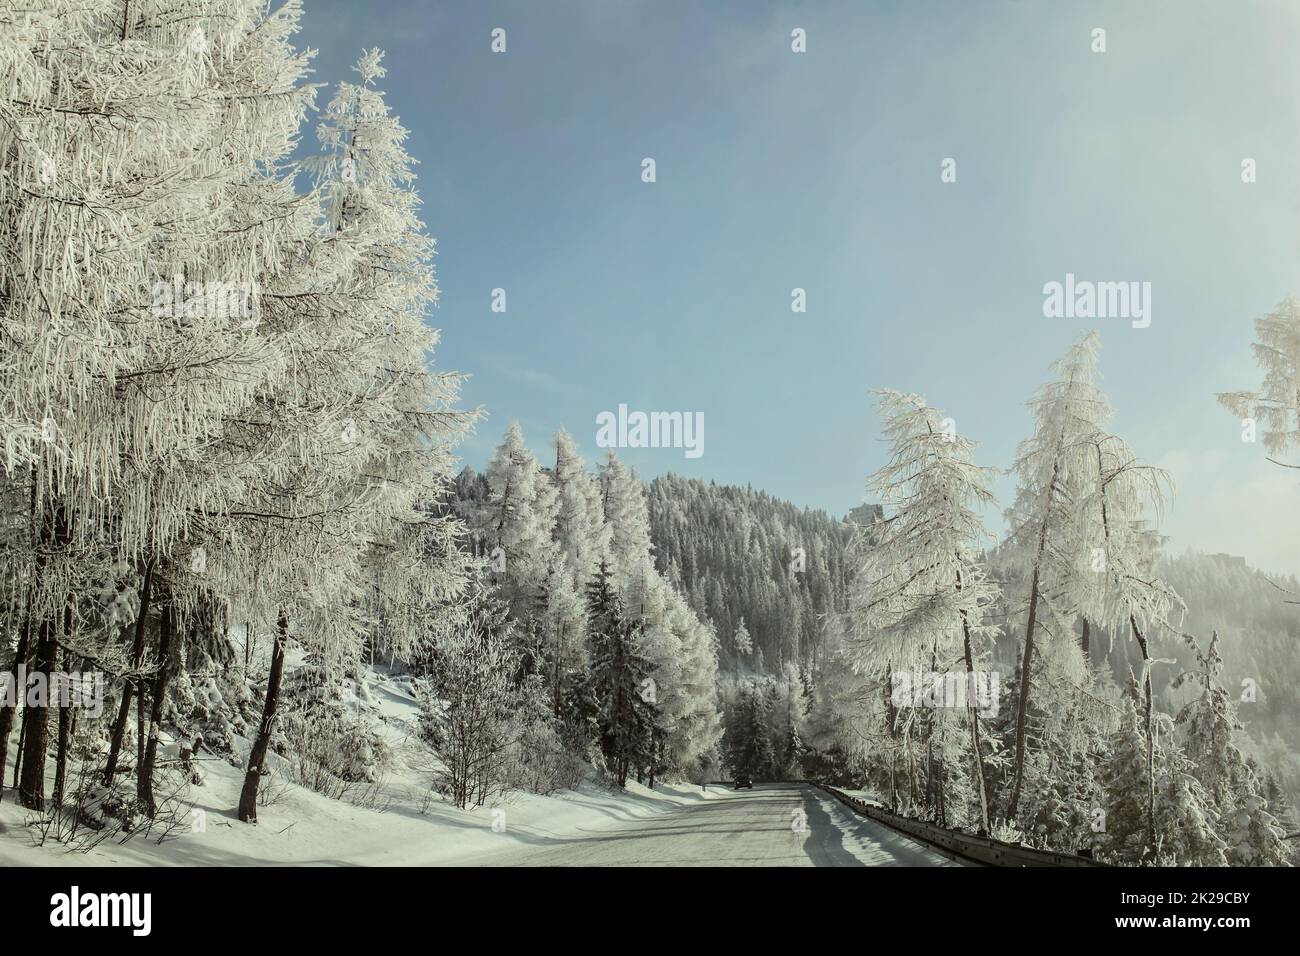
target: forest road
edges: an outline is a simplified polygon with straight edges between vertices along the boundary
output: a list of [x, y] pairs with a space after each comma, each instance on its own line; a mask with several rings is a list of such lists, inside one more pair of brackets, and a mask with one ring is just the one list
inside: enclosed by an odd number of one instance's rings
[[493, 866], [946, 866], [959, 865], [902, 834], [855, 814], [817, 788], [798, 784], [756, 784], [753, 790], [735, 791], [715, 785], [711, 798], [648, 818], [619, 820], [613, 813], [608, 825], [587, 829], [571, 836], [538, 838], [535, 843], [480, 855], [464, 863]]

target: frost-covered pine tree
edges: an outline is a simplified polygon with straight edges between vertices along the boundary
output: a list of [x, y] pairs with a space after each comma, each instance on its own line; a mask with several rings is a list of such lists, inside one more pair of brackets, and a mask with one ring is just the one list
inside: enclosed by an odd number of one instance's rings
[[596, 719], [607, 766], [620, 788], [625, 787], [629, 774], [637, 768], [653, 765], [657, 703], [656, 682], [651, 664], [642, 651], [642, 628], [630, 616], [615, 589], [608, 565], [603, 560], [588, 590], [589, 633], [591, 668], [587, 681], [597, 706]]
[[734, 776], [746, 776], [755, 781], [774, 780], [780, 776], [775, 745], [772, 738], [770, 723], [770, 703], [766, 690], [766, 682], [761, 678], [744, 679], [738, 687], [734, 706], [729, 709], [727, 740], [727, 767]]
[[[1155, 865], [1206, 866], [1224, 866], [1228, 864], [1224, 842], [1216, 830], [1218, 816], [1211, 801], [1196, 777], [1191, 773], [1192, 767], [1181, 755], [1175, 754], [1174, 767], [1160, 780], [1156, 808], [1155, 830], [1157, 834], [1158, 848], [1154, 858]], [[1160, 714], [1158, 723], [1167, 723], [1167, 715]]]
[[[888, 696], [883, 693], [862, 693], [862, 677], [854, 673], [853, 664], [856, 653], [846, 635], [846, 614], [836, 614], [826, 621], [821, 653], [814, 665], [811, 677], [803, 743], [817, 751], [820, 763], [841, 759], [859, 741], [879, 741], [878, 729], [886, 722], [876, 714]], [[835, 771], [825, 767], [827, 779], [835, 776]]]
[[1238, 719], [1232, 698], [1219, 679], [1224, 665], [1219, 650], [1219, 637], [1216, 631], [1204, 651], [1192, 635], [1185, 635], [1185, 640], [1197, 657], [1197, 669], [1182, 671], [1170, 686], [1173, 691], [1187, 684], [1200, 686], [1200, 693], [1179, 711], [1176, 721], [1184, 730], [1185, 748], [1193, 774], [1209, 794], [1218, 810], [1221, 827], [1219, 831], [1227, 846], [1227, 858], [1230, 865], [1269, 866], [1289, 865], [1290, 852], [1285, 841], [1285, 832], [1270, 812], [1262, 784], [1234, 740], [1244, 728]]
[[[137, 421], [199, 419], [188, 426], [193, 435], [155, 450], [131, 447], [118, 499], [127, 515], [139, 515], [144, 561], [152, 561], [152, 582], [160, 612], [156, 673], [150, 691], [149, 735], [145, 754], [137, 761], [137, 793], [152, 813], [154, 769], [170, 683], [181, 670], [185, 642], [195, 640], [207, 607], [238, 592], [249, 568], [232, 566], [228, 560], [235, 529], [231, 521], [253, 469], [265, 465], [229, 442], [232, 422], [240, 422], [291, 363], [283, 345], [261, 328], [262, 289], [271, 290], [298, 243], [312, 228], [315, 205], [296, 194], [290, 158], [304, 114], [314, 100], [314, 88], [303, 84], [309, 57], [291, 46], [301, 12], [297, 5], [271, 12], [258, 2], [231, 2], [169, 24], [171, 33], [183, 36], [189, 68], [209, 82], [222, 111], [206, 154], [226, 158], [226, 174], [211, 179], [214, 170], [199, 166], [222, 215], [206, 214], [202, 196], [165, 230], [145, 261], [152, 274], [151, 311], [161, 325], [149, 344], [166, 350], [140, 373], [138, 398], [152, 400], [152, 407], [127, 408], [128, 435]], [[190, 221], [209, 219], [210, 238], [186, 228]], [[154, 21], [142, 16], [132, 30], [144, 29]], [[177, 452], [187, 447], [193, 451], [178, 461]]]
[[555, 463], [552, 476], [557, 492], [556, 518], [553, 532], [560, 558], [569, 572], [574, 587], [581, 590], [594, 578], [600, 563], [607, 555], [612, 531], [605, 523], [599, 483], [587, 470], [570, 434], [563, 427], [554, 435]]
[[685, 600], [655, 569], [646, 556], [635, 575], [627, 579], [620, 590], [629, 616], [641, 627], [640, 649], [654, 673], [655, 725], [658, 736], [657, 765], [663, 769], [685, 772], [691, 770], [717, 746], [721, 731], [717, 703], [717, 664], [716, 639], [712, 628], [697, 617]]
[[634, 473], [629, 471], [611, 448], [604, 465], [599, 469], [599, 485], [604, 523], [609, 533], [608, 557], [616, 580], [628, 581], [646, 567], [653, 568], [653, 558], [647, 505], [643, 485]]
[[1035, 423], [1033, 435], [1020, 443], [1014, 468], [1019, 480], [1016, 496], [1007, 516], [1010, 527], [1009, 550], [1029, 574], [1025, 632], [1016, 701], [1014, 763], [1007, 816], [1016, 819], [1023, 783], [1028, 741], [1026, 732], [1034, 688], [1076, 686], [1086, 682], [1087, 669], [1070, 626], [1098, 585], [1092, 567], [1094, 549], [1101, 547], [1092, 513], [1084, 504], [1098, 487], [1095, 445], [1109, 414], [1108, 403], [1097, 384], [1099, 336], [1092, 331], [1079, 340], [1052, 367], [1058, 378], [1040, 389], [1028, 404]]
[[312, 164], [321, 214], [316, 233], [304, 240], [263, 309], [265, 321], [290, 350], [291, 368], [245, 411], [232, 460], [255, 464], [233, 509], [226, 557], [257, 571], [238, 594], [245, 611], [275, 626], [275, 642], [262, 725], [250, 759], [240, 810], [241, 819], [255, 820], [257, 786], [275, 717], [285, 645], [291, 636], [322, 660], [328, 680], [337, 680], [345, 663], [359, 658], [364, 641], [379, 638], [390, 655], [405, 658], [433, 637], [439, 606], [455, 599], [466, 582], [467, 560], [458, 547], [460, 524], [427, 510], [452, 478], [452, 448], [474, 418], [454, 406], [460, 378], [428, 367], [438, 334], [423, 321], [437, 294], [431, 264], [433, 245], [418, 218], [418, 202], [401, 124], [390, 114], [376, 82], [384, 76], [381, 53], [371, 50], [358, 61], [359, 84], [341, 84], [319, 132], [325, 152]]
[[[172, 568], [235, 478], [209, 469], [202, 459], [228, 415], [277, 370], [277, 354], [221, 310], [248, 302], [245, 293], [299, 223], [284, 177], [269, 171], [289, 150], [312, 91], [300, 84], [306, 60], [287, 45], [301, 10], [296, 2], [271, 11], [253, 0], [222, 0], [199, 10], [180, 2], [153, 4], [148, 17], [137, 7], [56, 3], [16, 20], [4, 38], [13, 91], [19, 150], [0, 142], [0, 153], [15, 161], [0, 166], [5, 245], [24, 250], [25, 269], [4, 280], [10, 348], [0, 349], [0, 389], [19, 418], [39, 422], [40, 442], [22, 444], [32, 425], [15, 427], [6, 462], [26, 458], [44, 558], [27, 602], [35, 645], [30, 651], [36, 671], [49, 671], [54, 642], [68, 642], [83, 608], [76, 595], [91, 590], [104, 567], [128, 561], [165, 589], [164, 614], [182, 619], [200, 592]], [[46, 708], [26, 712], [24, 802], [40, 806]], [[141, 799], [150, 805], [149, 758], [137, 760]], [[64, 548], [78, 552], [79, 580], [59, 567]], [[154, 712], [165, 694], [167, 669], [159, 665], [153, 684]], [[142, 666], [138, 653], [117, 671], [128, 675]], [[218, 282], [224, 292], [216, 303], [207, 293]], [[86, 268], [67, 268], [75, 256]]]
[[485, 472], [490, 493], [477, 518], [477, 526], [486, 550], [492, 552], [494, 565], [500, 561], [499, 571], [494, 567], [494, 579], [515, 620], [528, 621], [535, 612], [538, 599], [546, 590], [548, 573], [555, 560], [556, 550], [551, 534], [555, 522], [556, 492], [534, 456], [527, 450], [519, 423], [512, 423]]
[[[1169, 619], [1186, 608], [1178, 594], [1158, 577], [1156, 566], [1161, 537], [1145, 523], [1149, 513], [1159, 514], [1172, 481], [1164, 470], [1142, 463], [1126, 441], [1104, 430], [1110, 419], [1109, 403], [1100, 392], [1090, 404], [1093, 435], [1083, 439], [1095, 456], [1096, 471], [1090, 484], [1088, 499], [1080, 504], [1081, 540], [1092, 543], [1089, 575], [1082, 576], [1078, 609], [1087, 628], [1090, 624], [1127, 630], [1137, 646], [1142, 660], [1143, 714], [1149, 748], [1154, 746], [1151, 676], [1153, 640], [1165, 633], [1176, 633], [1177, 625]], [[1150, 835], [1154, 841], [1155, 795], [1154, 754], [1149, 752], [1147, 774]]]
[[999, 594], [983, 568], [979, 550], [989, 539], [978, 511], [994, 504], [988, 486], [989, 470], [972, 463], [973, 440], [955, 433], [941, 411], [927, 406], [922, 397], [884, 389], [879, 393], [882, 431], [889, 444], [889, 459], [868, 481], [868, 498], [896, 508], [894, 515], [860, 533], [855, 546], [858, 565], [849, 590], [850, 614], [862, 669], [879, 675], [887, 669], [936, 671], [938, 663], [962, 660], [967, 680], [965, 707], [969, 731], [969, 759], [974, 762], [982, 828], [989, 832], [989, 814], [975, 694], [975, 664], [982, 642], [996, 633], [996, 627], [985, 621], [986, 610]]
[[[1255, 320], [1257, 341], [1251, 345], [1256, 361], [1263, 371], [1263, 379], [1259, 391], [1239, 391], [1218, 394], [1219, 402], [1229, 411], [1242, 419], [1243, 439], [1261, 440], [1266, 450], [1277, 455], [1300, 445], [1300, 301], [1289, 295], [1272, 312]], [[1259, 424], [1263, 426], [1262, 434], [1257, 434]]]
[[673, 766], [684, 772], [696, 767], [704, 767], [716, 754], [722, 735], [722, 718], [718, 703], [718, 643], [715, 630], [709, 621], [700, 619], [681, 595], [673, 590], [670, 602], [670, 612], [678, 622], [680, 653], [678, 661], [678, 686], [672, 689], [678, 699], [673, 709], [674, 731], [666, 744]]
[[[1150, 725], [1143, 715], [1143, 695], [1137, 678], [1131, 672], [1120, 706], [1120, 724], [1110, 739], [1110, 753], [1101, 770], [1102, 796], [1103, 850], [1114, 862], [1132, 865], [1178, 865], [1225, 866], [1225, 842], [1218, 836], [1219, 816], [1212, 798], [1196, 777], [1195, 766], [1174, 739], [1172, 721], [1167, 714], [1159, 713]], [[1151, 754], [1154, 753], [1156, 789], [1155, 818], [1151, 819], [1147, 774]], [[1149, 725], [1159, 740], [1153, 744], [1147, 739]]]
[[783, 670], [784, 697], [784, 731], [779, 761], [784, 779], [801, 779], [803, 775], [801, 762], [803, 753], [802, 732], [806, 718], [805, 709], [806, 705], [801, 677], [796, 666], [788, 662]]
[[738, 621], [732, 638], [732, 642], [738, 658], [742, 659], [753, 653], [753, 645], [751, 636], [742, 616]]
[[557, 557], [547, 572], [540, 630], [551, 673], [549, 678], [556, 717], [570, 717], [567, 696], [570, 690], [578, 686], [588, 661], [585, 643], [586, 629], [586, 606], [584, 594], [574, 588], [568, 567], [562, 558]]
[[474, 585], [470, 606], [447, 627], [432, 646], [429, 691], [421, 702], [421, 733], [441, 762], [446, 792], [456, 807], [479, 806], [503, 785], [503, 773], [511, 745], [515, 712], [523, 705], [524, 695], [513, 679], [518, 667], [518, 653], [509, 634], [512, 625], [503, 605], [491, 597], [483, 585]]
[[1109, 757], [1102, 767], [1103, 802], [1102, 806], [1106, 851], [1119, 861], [1136, 863], [1142, 859], [1149, 835], [1146, 792], [1147, 742], [1145, 723], [1141, 715], [1140, 693], [1136, 680], [1130, 675], [1129, 691], [1122, 697], [1120, 727], [1111, 737]]
[[551, 650], [557, 713], [562, 709], [566, 687], [579, 687], [566, 676], [581, 677], [587, 666], [587, 589], [601, 562], [607, 557], [611, 530], [605, 525], [599, 485], [595, 477], [588, 472], [572, 438], [566, 430], [560, 429], [554, 436], [555, 464], [549, 475], [555, 492], [554, 523], [551, 530], [554, 547], [552, 563], [548, 570], [543, 613], [543, 640]]

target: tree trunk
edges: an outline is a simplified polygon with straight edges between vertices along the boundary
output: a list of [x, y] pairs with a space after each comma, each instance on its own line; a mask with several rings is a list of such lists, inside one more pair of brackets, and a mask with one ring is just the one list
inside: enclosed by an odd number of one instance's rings
[[[127, 725], [135, 681], [128, 679], [123, 686], [119, 710], [111, 731], [109, 752], [103, 776], [104, 786], [111, 786], [114, 776]], [[146, 562], [141, 586], [139, 612], [136, 621], [131, 660], [133, 667], [137, 669], [142, 665], [145, 642], [146, 620], [152, 598], [153, 560]]]
[[967, 695], [967, 707], [970, 726], [978, 793], [980, 805], [982, 832], [986, 834], [991, 832], [988, 808], [987, 786], [984, 762], [981, 747], [978, 714], [974, 699], [975, 681], [969, 623], [966, 614], [962, 612], [962, 619], [964, 642], [964, 655], [968, 682]]
[[1148, 798], [1147, 833], [1148, 845], [1154, 853], [1155, 846], [1154, 805], [1155, 799], [1153, 737], [1152, 729], [1152, 698], [1150, 674], [1150, 660], [1147, 640], [1139, 629], [1134, 615], [1130, 612], [1129, 619], [1132, 634], [1139, 646], [1143, 662], [1144, 720], [1146, 733], [1147, 755], [1147, 779]]
[[898, 812], [896, 770], [896, 754], [891, 746], [890, 757], [890, 811], [894, 813]]
[[1025, 757], [1025, 724], [1031, 684], [1030, 679], [1037, 606], [1039, 598], [1039, 578], [1041, 565], [1046, 548], [1050, 507], [1050, 497], [1054, 492], [1060, 465], [1060, 451], [1059, 447], [1048, 489], [1049, 501], [1042, 523], [1032, 577], [1026, 632], [1017, 705], [1016, 749], [1014, 765], [1014, 783], [1008, 809], [1008, 819], [1014, 823], [1022, 786]]
[[896, 713], [892, 693], [892, 662], [887, 662], [887, 666], [885, 678], [885, 709], [887, 725], [886, 729], [891, 738], [896, 736]]
[[[69, 689], [69, 699], [65, 699], [62, 693], [58, 696], [58, 718], [55, 775], [52, 799], [53, 806], [56, 810], [63, 805], [64, 797], [68, 746], [75, 712], [72, 708]], [[64, 635], [70, 634], [72, 625], [72, 610], [70, 606], [65, 610], [64, 621]], [[65, 675], [71, 671], [71, 654], [65, 650], [62, 654], [62, 671]], [[55, 699], [55, 688], [51, 686], [51, 704]], [[56, 663], [59, 656], [56, 650]]]
[[23, 717], [20, 727], [17, 750], [15, 757], [15, 764], [13, 770], [11, 784], [11, 789], [17, 789], [19, 782], [21, 771], [22, 759], [28, 724], [26, 710], [24, 710]]
[[75, 726], [77, 710], [65, 705], [60, 707], [59, 713], [57, 747], [56, 752], [56, 768], [53, 793], [53, 803], [56, 808], [61, 806], [65, 799], [65, 791], [67, 758], [71, 736]]
[[158, 813], [153, 786], [153, 779], [168, 683], [179, 659], [179, 648], [180, 638], [177, 632], [175, 610], [169, 594], [161, 606], [159, 638], [159, 662], [152, 693], [149, 731], [143, 756], [138, 759], [137, 788], [138, 797], [149, 817], [153, 818]]
[[138, 679], [136, 690], [136, 744], [135, 753], [137, 773], [139, 765], [143, 758], [145, 747], [147, 718], [148, 712], [147, 698], [148, 684], [142, 679]]
[[[29, 677], [43, 675], [46, 688], [46, 699], [35, 706], [24, 705], [22, 737], [20, 748], [21, 773], [18, 777], [19, 800], [24, 807], [40, 811], [44, 809], [45, 796], [44, 780], [51, 690], [58, 652], [57, 637], [57, 617], [42, 619], [33, 656], [33, 671]], [[66, 515], [62, 505], [56, 505], [47, 516], [43, 537], [56, 548], [65, 546], [69, 536]]]
[[283, 667], [288, 624], [286, 613], [281, 611], [274, 643], [263, 716], [258, 736], [251, 753], [238, 808], [238, 816], [241, 822], [257, 823], [257, 796], [278, 704]]
[[1039, 570], [1036, 563], [1032, 577], [1031, 592], [1018, 695], [1016, 721], [1016, 749], [1015, 753], [1013, 787], [1007, 814], [1009, 820], [1015, 820], [1022, 785], [1025, 756], [1025, 726], [1027, 707], [1030, 690], [1030, 671], [1032, 662], [1033, 642], [1038, 598]]
[[4, 797], [4, 773], [7, 764], [9, 739], [18, 705], [25, 695], [25, 688], [18, 680], [20, 666], [24, 666], [27, 658], [31, 626], [29, 597], [28, 614], [25, 618], [16, 651], [15, 660], [9, 671], [9, 678], [14, 688], [14, 703], [11, 707], [7, 702], [0, 705], [0, 800]]
[[885, 712], [887, 725], [886, 730], [890, 740], [890, 806], [891, 812], [898, 812], [897, 786], [896, 775], [896, 749], [893, 741], [896, 736], [895, 721], [895, 713], [892, 696], [892, 662], [887, 662], [885, 682]]
[[[21, 749], [21, 772], [18, 785], [20, 803], [26, 808], [39, 811], [44, 810], [45, 798], [44, 784], [50, 699], [47, 691], [45, 700], [33, 706], [30, 702], [24, 709], [23, 734]], [[53, 620], [46, 620], [41, 623], [33, 661], [33, 675], [43, 675], [48, 689], [54, 671], [57, 646]]]
[[[1138, 626], [1134, 613], [1130, 609], [1129, 620], [1132, 634], [1139, 647], [1143, 662], [1144, 714], [1147, 749], [1148, 802], [1147, 829], [1147, 838], [1148, 846], [1154, 853], [1155, 843], [1154, 810], [1154, 764], [1152, 724], [1152, 699], [1150, 677], [1150, 660], [1147, 641]], [[1109, 547], [1109, 524], [1105, 490], [1106, 486], [1103, 482], [1100, 506], [1103, 529], [1107, 548]], [[1097, 450], [1098, 472], [1100, 477], [1103, 470], [1103, 462], [1099, 444]], [[1088, 623], [1085, 618], [1085, 637]]]
[[905, 748], [907, 757], [908, 793], [909, 804], [908, 809], [909, 814], [914, 814], [918, 801], [916, 788], [917, 776], [915, 764], [915, 754], [912, 747], [912, 729], [911, 722], [909, 718], [908, 729], [904, 736]]
[[[939, 707], [933, 696], [936, 689], [933, 685], [930, 691], [930, 706], [927, 713], [926, 730], [927, 756], [927, 780], [926, 793], [927, 809], [934, 808], [937, 814], [936, 819], [942, 826], [942, 759], [936, 764], [934, 753], [934, 738], [939, 716]], [[937, 670], [937, 642], [932, 648], [931, 667], [929, 680], [933, 681]]]
[[24, 618], [14, 660], [10, 672], [14, 690], [14, 704], [0, 703], [0, 801], [4, 793], [4, 773], [7, 763], [9, 738], [19, 704], [25, 694], [25, 686], [21, 686], [17, 680], [20, 666], [25, 666], [30, 644], [32, 624], [33, 593], [40, 578], [44, 560], [43, 550], [37, 547], [36, 521], [38, 512], [38, 485], [36, 475], [33, 469], [30, 493], [30, 543], [35, 556], [31, 582], [28, 591]]

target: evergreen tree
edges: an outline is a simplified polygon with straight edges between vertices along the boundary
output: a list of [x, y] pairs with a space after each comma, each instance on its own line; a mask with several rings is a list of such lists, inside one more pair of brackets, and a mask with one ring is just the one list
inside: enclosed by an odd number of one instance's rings
[[649, 518], [643, 486], [634, 473], [628, 471], [611, 448], [606, 462], [599, 470], [599, 484], [603, 517], [609, 538], [608, 555], [611, 571], [624, 588], [647, 567], [653, 568], [653, 551], [650, 538]]
[[1217, 808], [1221, 825], [1220, 834], [1226, 842], [1228, 862], [1234, 865], [1288, 865], [1290, 852], [1284, 840], [1285, 832], [1271, 812], [1260, 780], [1233, 739], [1242, 729], [1231, 697], [1220, 682], [1223, 663], [1218, 649], [1219, 639], [1216, 631], [1204, 652], [1191, 634], [1184, 637], [1196, 654], [1198, 669], [1179, 673], [1172, 686], [1175, 690], [1187, 683], [1200, 685], [1201, 693], [1181, 709], [1176, 719], [1185, 731], [1185, 746], [1191, 772], [1204, 788]]
[[1220, 403], [1230, 412], [1243, 418], [1243, 425], [1255, 428], [1256, 419], [1264, 427], [1260, 437], [1266, 450], [1274, 454], [1286, 452], [1300, 444], [1300, 301], [1288, 295], [1273, 312], [1255, 320], [1257, 341], [1251, 345], [1253, 353], [1264, 374], [1260, 390], [1222, 393], [1218, 396]]
[[1110, 755], [1102, 770], [1102, 777], [1105, 844], [1107, 853], [1118, 861], [1131, 863], [1144, 862], [1151, 850], [1147, 842], [1149, 833], [1146, 790], [1147, 744], [1145, 724], [1141, 716], [1140, 692], [1135, 679], [1130, 674], [1130, 683], [1122, 700], [1120, 726], [1110, 740]]
[[440, 636], [432, 649], [429, 693], [421, 703], [421, 734], [443, 765], [444, 786], [454, 806], [482, 805], [489, 796], [505, 786], [504, 772], [516, 727], [513, 719], [528, 698], [514, 681], [517, 653], [509, 633], [511, 625], [504, 607], [479, 587], [468, 610]]
[[743, 615], [738, 621], [735, 632], [733, 636], [733, 643], [737, 656], [742, 659], [753, 653], [753, 643], [747, 627], [746, 627]]
[[1034, 688], [1081, 686], [1087, 679], [1087, 666], [1069, 628], [1096, 584], [1092, 564], [1094, 549], [1103, 547], [1090, 511], [1079, 506], [1099, 488], [1095, 447], [1110, 411], [1097, 382], [1098, 335], [1093, 331], [1078, 341], [1052, 367], [1059, 378], [1042, 388], [1028, 404], [1035, 422], [1034, 434], [1019, 446], [1014, 468], [1019, 480], [1015, 501], [1007, 514], [1011, 532], [1008, 543], [1020, 562], [1031, 570], [1017, 700], [1014, 762], [1007, 814], [1016, 819], [1028, 752], [1027, 725]]
[[518, 423], [512, 423], [485, 472], [489, 493], [476, 514], [475, 528], [484, 542], [484, 552], [494, 554], [494, 579], [515, 620], [527, 623], [535, 613], [538, 595], [547, 589], [549, 569], [554, 565], [556, 550], [551, 535], [555, 521], [556, 491], [524, 444], [522, 431]]
[[595, 575], [600, 564], [608, 555], [611, 529], [605, 525], [599, 484], [586, 470], [572, 438], [566, 430], [561, 429], [554, 435], [555, 461], [552, 477], [557, 493], [556, 515], [553, 533], [559, 556], [571, 577], [575, 589], [581, 591]]
[[[950, 430], [941, 411], [928, 406], [921, 397], [883, 389], [879, 394], [883, 432], [890, 445], [890, 460], [868, 480], [868, 495], [899, 508], [894, 516], [857, 532], [853, 553], [858, 565], [850, 588], [850, 615], [862, 667], [878, 676], [886, 670], [924, 669], [935, 673], [937, 661], [964, 660], [965, 711], [970, 737], [966, 760], [974, 760], [982, 829], [989, 831], [989, 819], [978, 717], [973, 695], [978, 642], [997, 632], [983, 618], [999, 591], [985, 573], [977, 551], [989, 539], [976, 510], [992, 504], [987, 470], [972, 464], [973, 441]], [[947, 775], [941, 747], [936, 765], [933, 746], [927, 742], [927, 792], [941, 805], [945, 799], [940, 781]], [[928, 742], [939, 716], [931, 710], [922, 725]]]
[[607, 563], [602, 560], [597, 575], [588, 587], [588, 604], [591, 668], [589, 680], [596, 706], [601, 747], [608, 767], [619, 787], [625, 787], [632, 768], [654, 764], [653, 740], [656, 712], [653, 674], [649, 663], [642, 654], [640, 627], [632, 622], [614, 588]]
[[[358, 60], [359, 84], [340, 84], [319, 131], [325, 152], [311, 163], [321, 204], [321, 229], [300, 247], [305, 275], [289, 272], [282, 281], [306, 286], [272, 295], [267, 324], [286, 342], [313, 347], [294, 351], [294, 367], [244, 412], [232, 455], [248, 472], [234, 505], [224, 567], [256, 569], [251, 581], [239, 581], [238, 599], [251, 615], [276, 620], [276, 640], [261, 729], [252, 749], [240, 805], [240, 819], [256, 820], [256, 792], [276, 713], [280, 671], [290, 635], [322, 659], [329, 681], [337, 681], [343, 662], [358, 659], [364, 638], [382, 641], [388, 654], [404, 658], [433, 637], [439, 622], [434, 609], [454, 601], [465, 585], [469, 563], [459, 549], [460, 522], [434, 516], [426, 509], [452, 477], [452, 449], [475, 417], [454, 407], [460, 376], [429, 371], [427, 360], [439, 337], [422, 320], [437, 294], [431, 266], [433, 244], [420, 221], [404, 131], [375, 85], [384, 75], [381, 52], [371, 49]], [[359, 625], [350, 608], [357, 608], [369, 627]], [[338, 315], [351, 315], [351, 326], [338, 322]]]

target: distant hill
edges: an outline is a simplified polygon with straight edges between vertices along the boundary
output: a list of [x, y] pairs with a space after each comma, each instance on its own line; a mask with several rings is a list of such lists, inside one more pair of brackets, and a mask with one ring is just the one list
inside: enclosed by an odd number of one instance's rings
[[[1251, 739], [1254, 753], [1273, 770], [1291, 793], [1300, 795], [1300, 662], [1300, 606], [1285, 603], [1300, 598], [1281, 589], [1300, 592], [1300, 586], [1294, 579], [1272, 577], [1248, 564], [1242, 556], [1189, 552], [1163, 555], [1158, 568], [1161, 577], [1176, 590], [1188, 606], [1180, 630], [1196, 637], [1203, 649], [1217, 631], [1224, 665], [1221, 681], [1237, 699], [1238, 714]], [[1152, 688], [1158, 709], [1176, 715], [1192, 690], [1172, 691], [1168, 685], [1183, 669], [1195, 669], [1195, 654], [1178, 635], [1163, 630], [1152, 634]], [[1011, 674], [1022, 653], [1024, 601], [1029, 587], [1023, 573], [1002, 566], [995, 558], [993, 572], [1003, 586], [1003, 610], [1012, 609], [1014, 624], [1006, 627], [996, 643], [995, 659], [999, 669]], [[1089, 658], [1094, 670], [1107, 672], [1122, 687], [1130, 672], [1141, 673], [1141, 655], [1127, 628], [1092, 628]]]
[[[778, 672], [785, 663], [811, 663], [818, 653], [823, 615], [844, 609], [846, 582], [845, 552], [854, 526], [821, 510], [805, 509], [756, 490], [669, 475], [654, 479], [647, 485], [652, 537], [658, 568], [684, 592], [694, 610], [714, 622], [719, 638], [720, 666], [724, 672]], [[753, 646], [747, 654], [738, 649], [735, 637], [742, 618]], [[855, 509], [856, 520], [869, 521], [880, 513], [876, 505]]]

